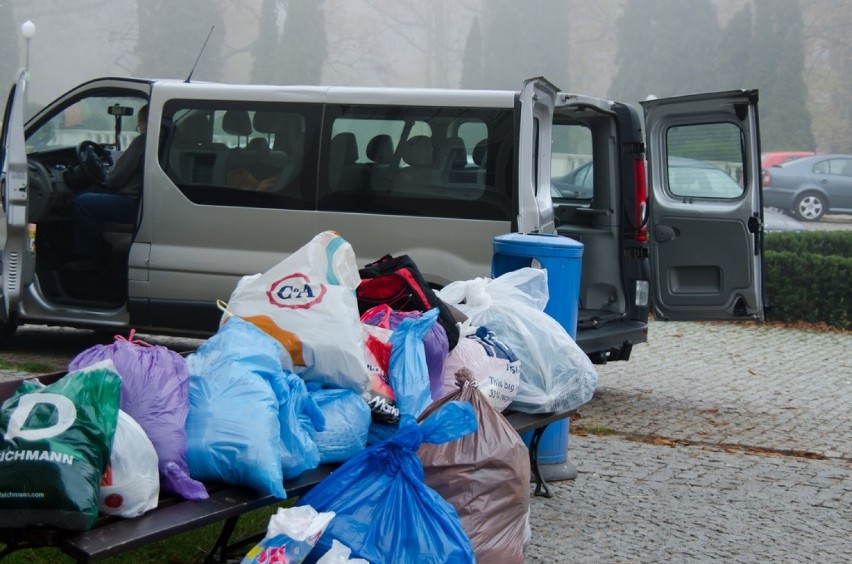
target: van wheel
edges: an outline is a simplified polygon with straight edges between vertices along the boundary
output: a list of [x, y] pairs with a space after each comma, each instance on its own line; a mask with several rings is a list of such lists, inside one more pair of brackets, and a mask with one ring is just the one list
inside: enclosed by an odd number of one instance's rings
[[806, 192], [797, 198], [793, 210], [796, 216], [805, 221], [818, 221], [825, 214], [825, 203], [822, 196], [818, 193], [814, 192]]

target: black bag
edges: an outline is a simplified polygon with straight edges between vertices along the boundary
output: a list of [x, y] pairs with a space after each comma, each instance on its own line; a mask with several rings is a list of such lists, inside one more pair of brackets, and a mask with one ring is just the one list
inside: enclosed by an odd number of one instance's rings
[[396, 257], [386, 255], [380, 259], [367, 265], [358, 271], [362, 280], [356, 291], [359, 309], [362, 315], [371, 308], [381, 304], [387, 304], [395, 311], [419, 311], [424, 312], [436, 307], [440, 310], [438, 321], [446, 332], [450, 351], [455, 347], [459, 338], [459, 331], [452, 307], [440, 300], [428, 284], [411, 258], [407, 254]]

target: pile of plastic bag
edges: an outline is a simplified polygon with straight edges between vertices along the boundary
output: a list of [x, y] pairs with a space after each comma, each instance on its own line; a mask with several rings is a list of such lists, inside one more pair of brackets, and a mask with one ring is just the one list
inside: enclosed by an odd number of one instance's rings
[[[525, 445], [500, 413], [506, 409], [536, 413], [573, 409], [590, 400], [598, 378], [593, 366], [561, 325], [543, 312], [548, 297], [545, 271], [526, 268], [497, 277], [455, 282], [436, 292], [429, 287], [409, 257], [385, 257], [359, 270], [352, 247], [337, 232], [325, 231], [268, 271], [242, 278], [226, 303], [219, 330], [188, 357], [130, 338], [85, 350], [69, 364], [69, 374], [50, 388], [26, 384], [2, 406], [0, 425], [8, 449], [71, 453], [76, 474], [57, 464], [58, 480], [33, 480], [24, 464], [0, 475], [0, 491], [34, 491], [50, 487], [45, 503], [0, 503], [0, 522], [87, 528], [99, 512], [134, 518], [156, 506], [160, 489], [190, 499], [206, 498], [205, 480], [241, 485], [284, 499], [284, 481], [325, 463], [342, 465], [300, 500], [295, 512], [272, 516], [266, 538], [246, 556], [245, 562], [275, 561], [280, 555], [289, 561], [470, 562], [478, 559], [522, 562], [529, 501], [529, 459]], [[27, 431], [25, 424], [46, 416], [43, 404], [70, 414], [81, 401], [91, 406], [47, 442]], [[71, 487], [86, 493], [69, 501]]]

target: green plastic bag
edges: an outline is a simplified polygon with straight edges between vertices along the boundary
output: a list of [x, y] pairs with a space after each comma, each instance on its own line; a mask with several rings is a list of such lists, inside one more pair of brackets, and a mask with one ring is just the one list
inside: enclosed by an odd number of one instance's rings
[[48, 387], [25, 381], [0, 408], [0, 527], [20, 527], [39, 525], [75, 530], [90, 529], [97, 517], [100, 480], [109, 460], [118, 417], [121, 380], [108, 360], [68, 374]]

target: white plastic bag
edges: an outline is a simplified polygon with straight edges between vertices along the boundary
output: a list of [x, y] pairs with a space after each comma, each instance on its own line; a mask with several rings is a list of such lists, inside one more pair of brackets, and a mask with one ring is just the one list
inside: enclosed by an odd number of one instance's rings
[[468, 319], [460, 327], [461, 338], [456, 346], [449, 354], [445, 363], [443, 375], [444, 385], [444, 395], [459, 390], [455, 374], [463, 368], [467, 368], [477, 381], [479, 389], [492, 407], [501, 412], [506, 409], [516, 396], [520, 378], [521, 364], [514, 352], [487, 327], [473, 327]]
[[333, 539], [331, 548], [321, 557], [318, 559], [316, 564], [370, 564], [367, 560], [359, 558], [350, 558], [351, 549], [336, 539]]
[[473, 324], [487, 327], [514, 351], [521, 363], [520, 381], [516, 395], [510, 407], [515, 410], [530, 413], [544, 413], [574, 409], [590, 400], [596, 387], [598, 375], [592, 363], [567, 332], [557, 321], [543, 311], [548, 299], [547, 273], [544, 269], [522, 268], [507, 273], [495, 279], [479, 278], [468, 281], [453, 282], [438, 292], [439, 297], [457, 308], [467, 315]]
[[226, 316], [235, 315], [255, 324], [281, 343], [290, 356], [281, 363], [287, 367], [292, 360], [297, 374], [307, 381], [315, 381], [328, 386], [351, 388], [360, 393], [368, 387], [369, 377], [364, 351], [364, 339], [355, 291], [360, 279], [353, 248], [336, 232], [324, 231], [287, 258], [261, 275], [246, 277], [238, 284], [227, 305]]
[[303, 561], [311, 551], [335, 515], [332, 511], [319, 513], [309, 505], [287, 508], [279, 508], [275, 514], [271, 516], [265, 537], [254, 547], [250, 550], [242, 560], [242, 564], [265, 564], [278, 563], [297, 564]]
[[110, 458], [110, 463], [101, 481], [98, 506], [98, 512], [128, 518], [136, 517], [157, 506], [160, 491], [159, 482], [158, 457], [155, 449], [142, 427], [130, 415], [120, 410]]

